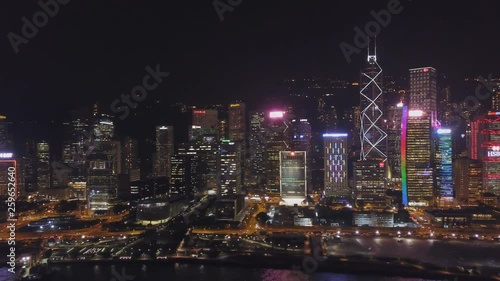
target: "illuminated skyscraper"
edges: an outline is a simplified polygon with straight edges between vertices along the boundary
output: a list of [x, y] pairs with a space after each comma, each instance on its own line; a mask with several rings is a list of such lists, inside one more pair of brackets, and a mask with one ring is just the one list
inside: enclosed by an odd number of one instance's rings
[[361, 74], [360, 106], [361, 110], [360, 123], [360, 137], [361, 143], [360, 160], [382, 160], [384, 163], [387, 159], [386, 149], [387, 135], [383, 128], [383, 104], [382, 73], [382, 69], [377, 61], [376, 50], [376, 45], [372, 55], [370, 52], [370, 46], [368, 46], [368, 52], [367, 67]]
[[5, 152], [12, 151], [11, 141], [9, 135], [8, 128], [8, 124], [6, 116], [0, 115], [0, 152]]
[[246, 139], [245, 135], [246, 129], [246, 107], [244, 103], [235, 103], [229, 105], [228, 113], [229, 135], [229, 140], [234, 141], [244, 142]]
[[433, 160], [433, 145], [431, 131], [431, 116], [420, 110], [408, 110], [406, 106], [403, 109], [402, 135], [401, 140], [402, 174], [403, 205], [413, 207], [432, 207], [435, 203], [435, 190]]
[[399, 103], [396, 105], [389, 106], [388, 111], [386, 122], [387, 134], [388, 134], [387, 141], [388, 160], [389, 178], [395, 182], [399, 182], [401, 178], [401, 139], [402, 127], [401, 129], [403, 103]]
[[99, 115], [95, 120], [93, 127], [93, 139], [91, 143], [94, 148], [85, 160], [88, 166], [87, 187], [88, 206], [90, 210], [99, 213], [107, 213], [115, 203], [117, 196], [117, 190], [118, 184], [117, 177], [121, 170], [121, 143], [113, 139], [114, 137], [114, 124], [110, 117], [105, 115]]
[[[312, 161], [311, 154], [311, 140], [312, 136], [311, 125], [308, 119], [293, 119], [291, 123], [291, 150], [296, 151], [305, 151], [307, 156], [307, 187], [312, 188], [311, 182], [312, 176], [312, 172], [311, 165]], [[307, 192], [312, 194], [312, 189]]]
[[265, 119], [266, 124], [265, 127], [265, 136], [266, 142], [264, 158], [265, 158], [266, 186], [267, 193], [279, 194], [280, 190], [280, 152], [289, 150], [290, 146], [289, 142], [290, 126], [288, 118], [285, 112], [281, 111], [271, 111]]
[[51, 188], [51, 178], [50, 155], [50, 147], [48, 143], [44, 141], [41, 141], [36, 143], [36, 155], [37, 163], [36, 161], [37, 181], [37, 189], [42, 190]]
[[124, 174], [128, 174], [130, 181], [136, 181], [140, 180], [139, 158], [138, 149], [138, 141], [129, 137], [124, 137], [122, 145], [122, 165], [123, 163], [122, 171]]
[[326, 196], [333, 196], [343, 198], [351, 198], [351, 192], [348, 185], [348, 162], [348, 134], [329, 133], [331, 134], [323, 134], [324, 144], [324, 192]]
[[307, 156], [305, 151], [279, 151], [280, 175], [280, 197], [286, 202], [292, 202], [303, 201], [307, 195], [307, 181], [306, 177], [307, 171]]
[[203, 136], [210, 135], [216, 136], [218, 132], [217, 129], [219, 125], [218, 112], [217, 110], [193, 110], [192, 119], [192, 125], [189, 131], [189, 136], [190, 140], [200, 140]]
[[356, 200], [358, 207], [367, 210], [375, 210], [379, 211], [385, 209], [387, 204], [385, 195], [386, 193], [386, 181], [385, 179], [386, 163], [379, 160], [364, 160], [354, 162], [354, 171]]
[[246, 158], [247, 164], [245, 171], [245, 185], [249, 186], [253, 186], [263, 184], [265, 181], [265, 167], [264, 154], [266, 146], [264, 116], [264, 112], [255, 111], [250, 113], [250, 127], [249, 146], [248, 153]]
[[439, 203], [439, 207], [449, 207], [453, 206], [454, 197], [453, 178], [452, 174], [453, 170], [452, 161], [452, 134], [451, 129], [441, 128], [436, 131], [437, 136], [436, 140], [437, 140], [435, 160], [436, 166], [436, 180]]
[[484, 192], [489, 192], [500, 196], [500, 134], [498, 134], [500, 127], [500, 112], [488, 112], [487, 116], [477, 121], [477, 130], [471, 134], [473, 138], [476, 134], [475, 138], [478, 142], [477, 159], [483, 161], [483, 184]]
[[437, 127], [437, 79], [436, 69], [432, 67], [422, 67], [420, 68], [414, 68], [409, 70], [410, 74], [410, 93], [409, 110], [421, 110], [430, 116], [433, 128]]
[[222, 140], [220, 147], [220, 165], [219, 167], [220, 187], [218, 187], [218, 194], [219, 198], [228, 197], [233, 197], [241, 193], [242, 175], [241, 162], [241, 145], [239, 142], [235, 142], [228, 140]]
[[154, 160], [154, 172], [156, 176], [161, 177], [170, 177], [171, 168], [170, 163], [171, 158], [174, 154], [174, 128], [171, 126], [156, 126], [156, 136]]
[[382, 87], [383, 83], [382, 69], [377, 61], [376, 50], [376, 43], [375, 41], [373, 53], [370, 50], [370, 43], [368, 43], [368, 50], [367, 65], [365, 69], [361, 74], [360, 85], [360, 141], [361, 145], [360, 156], [360, 160], [354, 163], [354, 173], [356, 200], [358, 205], [364, 208], [380, 210], [385, 208], [385, 194], [387, 185], [386, 178], [386, 169], [387, 153], [386, 149], [387, 141], [387, 134], [384, 130], [383, 109], [384, 93]]

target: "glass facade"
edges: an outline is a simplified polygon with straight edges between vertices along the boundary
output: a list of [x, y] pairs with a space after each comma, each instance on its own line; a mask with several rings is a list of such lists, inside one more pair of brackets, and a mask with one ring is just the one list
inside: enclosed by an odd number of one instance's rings
[[282, 151], [279, 153], [280, 163], [280, 194], [282, 198], [291, 197], [295, 197], [305, 198], [307, 194], [306, 166], [307, 160], [306, 162], [307, 153], [304, 151]]
[[350, 197], [351, 193], [349, 188], [347, 174], [348, 176], [348, 167], [347, 163], [348, 157], [348, 146], [347, 142], [348, 138], [348, 134], [323, 134], [324, 144], [324, 192], [326, 196]]
[[450, 129], [441, 128], [436, 131], [436, 138], [437, 142], [435, 158], [436, 168], [436, 180], [439, 199], [439, 203], [440, 207], [450, 207], [454, 200], [453, 176], [452, 173], [453, 169], [452, 162], [452, 134]]
[[407, 199], [403, 199], [403, 202], [407, 202], [407, 206], [416, 207], [429, 207], [434, 206], [435, 200], [435, 192], [433, 160], [433, 150], [434, 146], [431, 137], [431, 116], [420, 110], [409, 110], [406, 119], [406, 131], [402, 142], [404, 145], [402, 155], [406, 156], [404, 165], [406, 172], [406, 181]]
[[359, 208], [369, 210], [382, 210], [386, 208], [386, 200], [385, 196], [386, 190], [386, 183], [385, 179], [386, 163], [381, 160], [361, 160], [354, 163], [354, 172], [356, 192], [356, 201]]

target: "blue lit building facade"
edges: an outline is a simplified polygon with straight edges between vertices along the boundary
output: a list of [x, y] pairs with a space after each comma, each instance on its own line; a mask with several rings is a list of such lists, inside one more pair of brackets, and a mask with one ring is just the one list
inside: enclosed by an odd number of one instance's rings
[[453, 177], [452, 173], [453, 169], [452, 160], [452, 138], [451, 129], [441, 128], [436, 130], [436, 152], [435, 156], [436, 172], [436, 178], [439, 207], [451, 207], [454, 200]]

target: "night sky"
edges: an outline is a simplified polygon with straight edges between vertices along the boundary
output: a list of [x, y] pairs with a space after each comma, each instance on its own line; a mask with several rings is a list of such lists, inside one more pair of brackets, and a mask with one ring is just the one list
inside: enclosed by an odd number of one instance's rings
[[[353, 60], [349, 65], [338, 46], [343, 41], [353, 45], [354, 27], [364, 28], [366, 23], [373, 19], [369, 11], [387, 9], [388, 1], [266, 1], [244, 0], [230, 12], [224, 13], [224, 22], [220, 21], [211, 1], [174, 1], [72, 0], [60, 7], [59, 11], [28, 43], [19, 45], [19, 53], [15, 54], [7, 36], [10, 31], [21, 36], [22, 16], [32, 19], [34, 13], [41, 9], [36, 0], [7, 1], [1, 8], [0, 73], [0, 113], [9, 116], [11, 120], [50, 120], [69, 110], [98, 101], [108, 108], [112, 101], [141, 83], [146, 73], [145, 67], [160, 64], [160, 70], [172, 73], [154, 90], [149, 93], [145, 103], [160, 100], [164, 102], [181, 101], [192, 103], [225, 102], [235, 99], [269, 96], [279, 94], [279, 83], [285, 77], [318, 76], [334, 77], [355, 80], [365, 57], [364, 53], [352, 56]], [[388, 26], [382, 29], [377, 39], [379, 62], [387, 74], [406, 75], [409, 67], [433, 66], [457, 82], [470, 75], [498, 75], [500, 39], [498, 31], [500, 21], [498, 1], [404, 1], [402, 12], [393, 16]]]

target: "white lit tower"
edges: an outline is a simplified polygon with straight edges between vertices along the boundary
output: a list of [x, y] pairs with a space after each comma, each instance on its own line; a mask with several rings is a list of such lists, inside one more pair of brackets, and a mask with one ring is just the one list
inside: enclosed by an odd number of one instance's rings
[[360, 156], [360, 160], [372, 160], [376, 159], [384, 162], [387, 160], [386, 149], [386, 142], [387, 134], [383, 130], [383, 100], [382, 79], [382, 69], [377, 61], [376, 52], [376, 41], [374, 45], [373, 54], [370, 51], [370, 41], [368, 47], [367, 66], [361, 74], [360, 95], [361, 122], [360, 131], [361, 149]]

